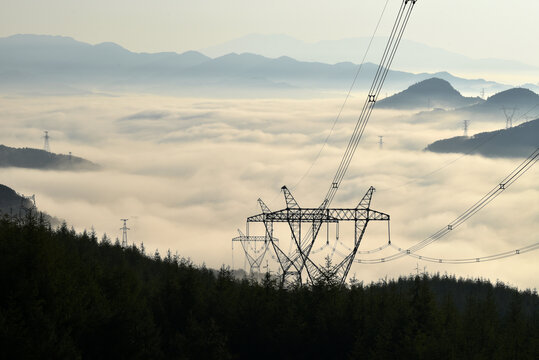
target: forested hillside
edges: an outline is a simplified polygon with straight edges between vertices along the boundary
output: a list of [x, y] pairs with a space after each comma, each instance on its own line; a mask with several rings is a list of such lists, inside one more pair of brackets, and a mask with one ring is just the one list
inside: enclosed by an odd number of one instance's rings
[[0, 167], [16, 167], [40, 169], [59, 170], [73, 170], [71, 171], [84, 170], [91, 171], [100, 169], [98, 165], [87, 160], [76, 156], [53, 153], [38, 149], [30, 148], [14, 148], [3, 145], [0, 144]]
[[25, 221], [16, 221], [5, 217], [0, 220], [0, 285], [2, 289], [0, 300], [0, 357], [4, 359], [25, 358], [70, 359], [82, 358], [147, 359], [349, 359], [537, 359], [539, 354], [539, 297], [535, 291], [519, 291], [500, 283], [493, 285], [485, 281], [456, 279], [448, 276], [416, 276], [366, 285], [355, 282], [344, 289], [330, 284], [284, 289], [268, 276], [262, 283], [234, 280], [228, 270], [222, 269], [216, 277], [210, 269], [194, 266], [189, 260], [167, 253], [163, 258], [157, 254], [145, 255], [144, 249], [133, 247], [123, 249], [105, 236], [100, 240], [92, 233], [77, 234], [65, 225], [53, 231], [46, 223], [28, 216]]
[[536, 149], [539, 145], [539, 119], [526, 122], [512, 128], [480, 133], [476, 134], [471, 137], [460, 136], [436, 141], [428, 145], [424, 150], [441, 153], [454, 153], [477, 154], [489, 157], [526, 157]]

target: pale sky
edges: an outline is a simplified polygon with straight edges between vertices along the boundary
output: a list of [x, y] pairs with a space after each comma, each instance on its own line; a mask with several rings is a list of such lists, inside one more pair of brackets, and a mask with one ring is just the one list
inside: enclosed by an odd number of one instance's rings
[[[93, 44], [108, 41], [117, 43], [132, 51], [141, 52], [173, 51], [178, 52], [203, 48], [252, 33], [269, 34], [286, 34], [301, 40], [310, 42], [354, 37], [369, 36], [372, 32], [385, 0], [334, 0], [330, 1], [314, 0], [273, 0], [269, 1], [247, 0], [201, 0], [197, 1], [175, 0], [95, 0], [91, 1], [73, 0], [0, 0], [0, 37], [21, 33], [62, 35]], [[405, 38], [466, 55], [473, 58], [485, 58], [492, 57], [522, 61], [529, 64], [539, 66], [539, 47], [535, 46], [539, 35], [539, 27], [536, 22], [539, 11], [539, 0], [418, 0], [406, 33]], [[385, 23], [391, 23], [401, 0], [389, 0], [390, 4], [385, 17]]]

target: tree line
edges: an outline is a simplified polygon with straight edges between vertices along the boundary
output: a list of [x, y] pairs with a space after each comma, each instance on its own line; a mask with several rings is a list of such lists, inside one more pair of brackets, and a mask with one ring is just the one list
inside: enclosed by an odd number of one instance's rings
[[15, 221], [6, 216], [0, 219], [0, 358], [94, 359], [110, 358], [149, 359], [396, 359], [539, 359], [539, 297], [535, 290], [519, 291], [500, 282], [495, 284], [479, 279], [460, 279], [447, 275], [418, 275], [366, 284], [354, 280], [348, 286], [339, 286], [329, 282], [285, 288], [268, 274], [260, 281], [235, 279], [229, 269], [223, 267], [217, 272], [202, 266], [195, 266], [190, 260], [170, 253], [162, 257], [157, 253], [149, 255], [139, 247], [122, 248], [119, 243], [112, 243], [106, 235], [99, 240], [94, 232], [77, 233], [65, 225], [53, 230], [44, 220], [29, 214], [24, 221]]

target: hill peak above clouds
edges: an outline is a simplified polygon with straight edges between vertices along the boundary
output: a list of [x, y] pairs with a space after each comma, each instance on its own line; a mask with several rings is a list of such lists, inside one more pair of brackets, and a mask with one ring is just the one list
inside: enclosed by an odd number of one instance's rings
[[410, 86], [405, 90], [398, 93], [387, 98], [380, 100], [377, 105], [382, 108], [396, 108], [403, 109], [426, 108], [456, 108], [466, 106], [484, 101], [477, 97], [463, 97], [448, 81], [438, 78], [430, 78]]

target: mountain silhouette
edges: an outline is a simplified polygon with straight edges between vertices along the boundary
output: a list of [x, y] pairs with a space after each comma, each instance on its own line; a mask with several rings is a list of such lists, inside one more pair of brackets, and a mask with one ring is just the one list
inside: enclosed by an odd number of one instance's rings
[[428, 108], [456, 108], [466, 106], [484, 101], [478, 97], [463, 97], [448, 81], [438, 78], [431, 78], [424, 80], [409, 87], [405, 90], [382, 100], [378, 101], [377, 106], [383, 108], [405, 109]]
[[[273, 58], [277, 58], [281, 56], [289, 56], [302, 61], [311, 61], [335, 64], [335, 63], [358, 60], [371, 41], [371, 37], [361, 37], [331, 40], [324, 40], [316, 42], [305, 42], [283, 34], [251, 34], [205, 48], [199, 51], [214, 58], [233, 52], [238, 53], [249, 52]], [[461, 73], [486, 72], [495, 73], [510, 70], [523, 73], [539, 73], [539, 67], [515, 61], [498, 59], [473, 59], [466, 56], [406, 39], [402, 39], [397, 57], [394, 62], [394, 67], [407, 71], [426, 71], [435, 72], [444, 70]], [[387, 37], [375, 37], [366, 61], [378, 63], [387, 41]]]
[[29, 199], [23, 196], [19, 195], [16, 191], [9, 187], [2, 184], [0, 184], [0, 212], [7, 214], [15, 212], [16, 213], [18, 212], [20, 207], [28, 209], [33, 207], [33, 202]]
[[0, 216], [5, 216], [19, 218], [26, 217], [30, 211], [36, 216], [41, 215], [45, 221], [54, 226], [61, 225], [61, 220], [38, 210], [35, 204], [35, 196], [25, 196], [16, 192], [15, 190], [5, 185], [0, 184]]
[[523, 88], [513, 88], [498, 93], [490, 97], [483, 103], [471, 107], [465, 110], [473, 112], [500, 112], [501, 109], [505, 108], [509, 109], [516, 108], [522, 112], [529, 110], [539, 105], [539, 95], [529, 89]]
[[[314, 92], [322, 92], [347, 89], [360, 66], [347, 61], [334, 64], [301, 61], [285, 56], [271, 58], [249, 53], [230, 53], [212, 59], [193, 50], [181, 54], [166, 52], [149, 54], [132, 52], [114, 43], [88, 44], [66, 37], [39, 35], [15, 35], [0, 39], [0, 91], [11, 93], [36, 94], [76, 94], [109, 91], [123, 91], [166, 94], [217, 96], [262, 96], [266, 94], [288, 96], [292, 90], [300, 90], [300, 96], [307, 96]], [[510, 86], [480, 79], [470, 80], [456, 77], [446, 72], [417, 74], [401, 71], [389, 70], [385, 86], [385, 90], [394, 91], [432, 77], [436, 77], [449, 81], [462, 91], [477, 92], [484, 87], [489, 93], [506, 89]], [[370, 86], [378, 65], [367, 62], [363, 66], [356, 85], [359, 89]]]
[[488, 132], [479, 133], [471, 137], [460, 136], [448, 139], [440, 140], [428, 145], [425, 150], [440, 153], [455, 153], [478, 154], [489, 157], [525, 157], [529, 155], [539, 146], [539, 118], [511, 128]]
[[76, 156], [51, 153], [43, 150], [30, 148], [14, 148], [3, 145], [0, 144], [0, 167], [16, 167], [51, 170], [70, 170], [74, 171], [87, 170], [98, 170], [100, 166], [87, 160]]

